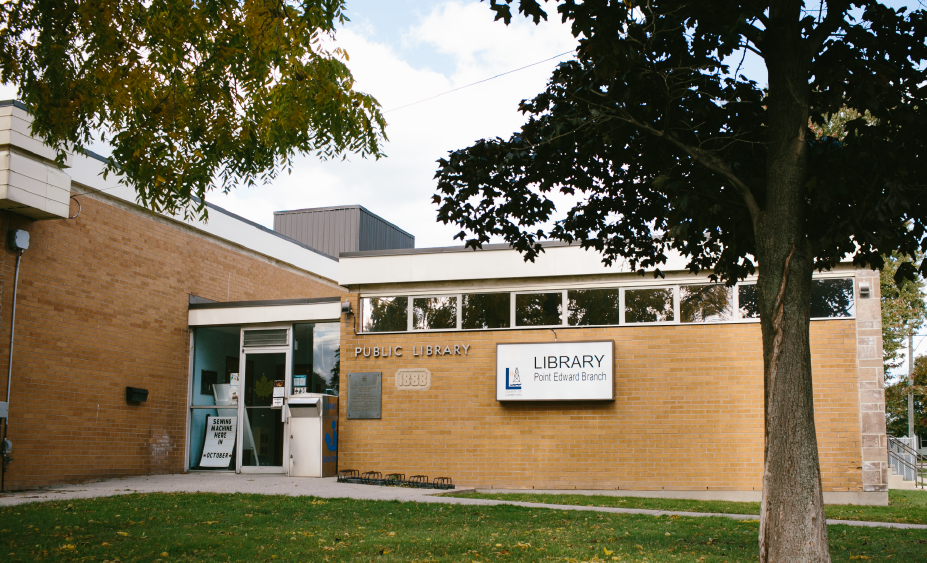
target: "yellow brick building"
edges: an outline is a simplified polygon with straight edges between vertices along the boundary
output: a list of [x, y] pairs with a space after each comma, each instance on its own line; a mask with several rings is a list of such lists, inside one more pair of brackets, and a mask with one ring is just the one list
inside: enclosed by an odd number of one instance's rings
[[[525, 263], [516, 252], [501, 246], [481, 250], [427, 249], [341, 254], [341, 284], [350, 289], [351, 314], [342, 322], [339, 468], [451, 477], [456, 483], [483, 488], [520, 489], [614, 489], [699, 498], [760, 499], [763, 456], [763, 371], [761, 335], [748, 279], [733, 290], [711, 285], [706, 277], [686, 274], [681, 260], [670, 260], [663, 280], [630, 272], [622, 265], [606, 268], [594, 253], [563, 245], [549, 245], [535, 263]], [[877, 273], [847, 267], [816, 278], [811, 333], [816, 421], [825, 498], [829, 502], [883, 503], [887, 500], [884, 407], [882, 391], [880, 312]], [[580, 341], [613, 341], [613, 400], [507, 401], [497, 398], [497, 344], [545, 342], [549, 346]], [[348, 373], [381, 373], [382, 397], [380, 418], [350, 418]], [[408, 385], [408, 373], [421, 373], [427, 384]], [[610, 302], [618, 313], [597, 311]], [[546, 306], [550, 313], [545, 319], [534, 314]], [[860, 298], [860, 284], [870, 296]]]

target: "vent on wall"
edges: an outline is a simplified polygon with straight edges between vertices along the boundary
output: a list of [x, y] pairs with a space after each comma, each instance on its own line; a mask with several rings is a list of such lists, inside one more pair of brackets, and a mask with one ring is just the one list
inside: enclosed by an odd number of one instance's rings
[[288, 345], [288, 329], [272, 329], [268, 330], [244, 330], [243, 345], [246, 347], [283, 346]]

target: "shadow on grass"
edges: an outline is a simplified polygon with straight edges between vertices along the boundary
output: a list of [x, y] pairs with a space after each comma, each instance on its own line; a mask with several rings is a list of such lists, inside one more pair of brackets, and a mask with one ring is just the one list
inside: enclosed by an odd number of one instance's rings
[[[276, 496], [175, 493], [138, 495], [28, 504], [0, 509], [0, 559], [7, 561], [249, 561], [559, 561], [755, 561], [758, 523], [720, 518], [685, 518], [624, 515], [505, 506], [476, 506]], [[927, 535], [922, 531], [858, 528], [830, 526], [831, 547], [834, 561], [893, 558], [898, 561], [925, 561]]]

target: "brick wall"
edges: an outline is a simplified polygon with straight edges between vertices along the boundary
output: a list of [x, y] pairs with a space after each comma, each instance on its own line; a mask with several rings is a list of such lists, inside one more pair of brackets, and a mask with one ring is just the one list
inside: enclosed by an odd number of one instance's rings
[[[759, 324], [722, 324], [571, 329], [557, 329], [558, 340], [615, 340], [616, 401], [612, 402], [518, 403], [501, 404], [495, 400], [495, 342], [554, 342], [554, 333], [548, 329], [355, 336], [351, 327], [345, 324], [342, 335], [342, 374], [360, 371], [382, 371], [382, 420], [347, 420], [342, 397], [339, 468], [452, 477], [455, 483], [469, 486], [505, 488], [687, 490], [761, 491], [763, 452], [763, 399], [762, 348]], [[852, 320], [830, 320], [811, 323], [816, 419], [824, 491], [862, 491], [860, 415], [856, 323]], [[433, 374], [429, 390], [397, 390], [394, 373], [401, 368], [427, 368]], [[412, 346], [435, 344], [470, 345], [468, 356], [412, 357]], [[402, 358], [354, 357], [354, 347], [398, 346], [405, 351]]]
[[[30, 249], [23, 254], [17, 310], [10, 433], [15, 461], [6, 475], [7, 488], [20, 488], [113, 476], [183, 471], [189, 363], [188, 294], [223, 301], [339, 296], [344, 290], [333, 283], [205, 235], [193, 229], [104, 196], [81, 196], [82, 211], [78, 219], [32, 222], [7, 212], [0, 212], [0, 235], [11, 227], [31, 231]], [[5, 393], [13, 278], [14, 255], [3, 249], [0, 261], [0, 380]], [[125, 402], [125, 386], [143, 387], [151, 391], [147, 402], [136, 406]]]

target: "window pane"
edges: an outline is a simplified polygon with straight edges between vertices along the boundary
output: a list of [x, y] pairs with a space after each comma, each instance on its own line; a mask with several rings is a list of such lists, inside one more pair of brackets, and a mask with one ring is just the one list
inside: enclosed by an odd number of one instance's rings
[[855, 313], [855, 309], [853, 279], [824, 279], [812, 281], [810, 318], [829, 318], [852, 317]]
[[315, 392], [337, 395], [339, 394], [340, 356], [340, 323], [319, 323], [314, 325], [313, 340], [313, 382], [320, 390]]
[[413, 329], [417, 330], [438, 329], [451, 329], [456, 328], [457, 306], [457, 297], [450, 296], [446, 297], [413, 298]]
[[674, 321], [673, 298], [673, 289], [639, 289], [637, 290], [626, 290], [625, 295], [625, 322], [630, 323], [661, 322]]
[[362, 303], [362, 332], [407, 331], [407, 323], [408, 297], [363, 298]]
[[506, 328], [510, 327], [510, 293], [497, 293], [495, 294], [468, 294], [462, 296], [462, 329], [483, 329]]
[[723, 285], [713, 285], [685, 286], [680, 287], [680, 306], [681, 322], [691, 323], [727, 321], [733, 318], [732, 301], [732, 289]]
[[552, 293], [516, 294], [516, 326], [536, 326], [561, 325], [562, 294], [560, 292]]
[[323, 391], [316, 390], [317, 384], [312, 378], [313, 366], [313, 323], [294, 324], [293, 333], [292, 367], [291, 372], [292, 394], [319, 393]]
[[[226, 326], [224, 327], [194, 327], [194, 353], [192, 405], [199, 406], [216, 405], [215, 392], [222, 393], [222, 389], [215, 389], [216, 384], [228, 386], [231, 373], [239, 373], [239, 358], [240, 326]], [[219, 400], [227, 400], [226, 394]]]
[[592, 289], [588, 290], [574, 290], [568, 291], [569, 324], [573, 326], [598, 325], [618, 325], [620, 317], [620, 291], [616, 289]]
[[740, 317], [745, 319], [752, 318], [759, 318], [758, 294], [757, 293], [756, 285], [738, 285], [739, 299], [739, 305]]
[[294, 343], [292, 373], [292, 394], [317, 393], [338, 394], [340, 362], [340, 323], [306, 323], [294, 325]]
[[[215, 463], [205, 466], [201, 465], [204, 446], [207, 434], [207, 417], [214, 417], [219, 416], [224, 417], [237, 418], [237, 406], [229, 409], [191, 409], [191, 417], [189, 457], [189, 468], [196, 470], [213, 470], [223, 471], [234, 470], [236, 466], [235, 448], [232, 449], [232, 454], [227, 464], [223, 463]], [[236, 438], [234, 436], [230, 439], [234, 442]]]

